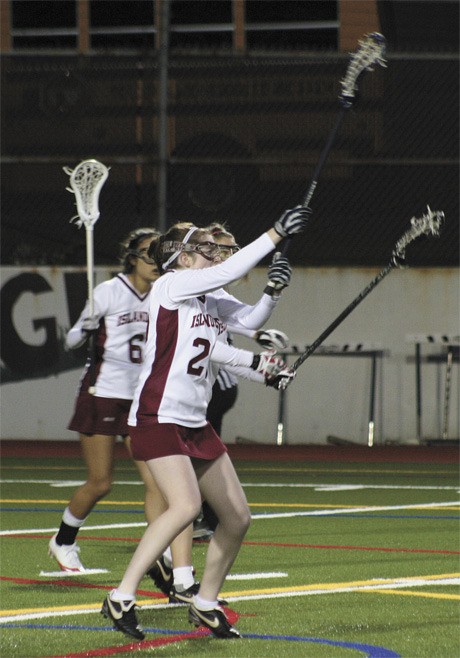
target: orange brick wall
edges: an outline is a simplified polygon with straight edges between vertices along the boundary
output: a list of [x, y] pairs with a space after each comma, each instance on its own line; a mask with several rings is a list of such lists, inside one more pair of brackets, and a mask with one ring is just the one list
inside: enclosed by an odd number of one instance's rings
[[339, 0], [339, 19], [340, 23], [339, 42], [339, 50], [347, 52], [353, 51], [356, 49], [358, 41], [364, 34], [375, 31], [380, 32], [380, 23], [377, 8], [377, 0]]

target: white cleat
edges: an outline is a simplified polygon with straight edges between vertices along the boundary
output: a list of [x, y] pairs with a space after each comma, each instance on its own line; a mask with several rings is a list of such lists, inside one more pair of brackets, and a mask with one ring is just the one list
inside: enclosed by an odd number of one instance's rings
[[56, 535], [54, 535], [49, 542], [49, 555], [55, 558], [59, 565], [60, 569], [64, 572], [72, 572], [85, 573], [86, 569], [81, 562], [78, 554], [80, 550], [76, 543], [69, 545], [58, 545], [56, 542]]

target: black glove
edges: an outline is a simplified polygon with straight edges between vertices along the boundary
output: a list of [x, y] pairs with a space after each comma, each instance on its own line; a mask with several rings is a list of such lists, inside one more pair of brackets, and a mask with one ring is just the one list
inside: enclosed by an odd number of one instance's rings
[[270, 296], [279, 295], [283, 289], [289, 285], [291, 279], [292, 269], [287, 258], [282, 256], [280, 252], [276, 252], [273, 257], [268, 269], [268, 278], [269, 280], [264, 292]]
[[99, 319], [95, 316], [89, 316], [85, 318], [84, 318], [81, 324], [81, 327], [82, 331], [88, 334], [94, 332], [98, 329], [99, 325]]
[[300, 233], [305, 230], [308, 221], [311, 215], [311, 209], [298, 204], [294, 209], [286, 210], [283, 214], [275, 223], [273, 228], [278, 234], [280, 236], [284, 238], [290, 236]]
[[265, 381], [266, 386], [274, 387], [276, 389], [281, 390], [285, 390], [295, 377], [297, 372], [290, 368], [286, 367], [273, 376], [266, 376]]

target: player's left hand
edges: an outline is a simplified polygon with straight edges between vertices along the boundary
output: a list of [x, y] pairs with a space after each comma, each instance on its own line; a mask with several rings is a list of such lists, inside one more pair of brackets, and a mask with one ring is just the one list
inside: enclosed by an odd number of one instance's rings
[[289, 286], [292, 273], [292, 268], [287, 258], [281, 255], [281, 252], [276, 252], [273, 257], [268, 269], [268, 286], [273, 288], [276, 292], [281, 292], [285, 287]]

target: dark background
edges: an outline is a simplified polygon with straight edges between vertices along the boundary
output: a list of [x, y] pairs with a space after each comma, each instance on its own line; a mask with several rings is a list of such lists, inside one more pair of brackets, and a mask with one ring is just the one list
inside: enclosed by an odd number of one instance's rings
[[[112, 169], [100, 197], [101, 216], [95, 228], [95, 263], [115, 263], [120, 241], [131, 228], [156, 224], [158, 167], [158, 59], [147, 27], [153, 24], [152, 2], [91, 2], [92, 26], [146, 25], [143, 34], [93, 34], [91, 55], [75, 54], [75, 2], [13, 1], [14, 53], [2, 56], [2, 264], [85, 264], [85, 232], [68, 221], [76, 212], [62, 165], [74, 167], [85, 158], [98, 158]], [[231, 55], [231, 38], [227, 32], [192, 33], [179, 29], [200, 22], [206, 4], [206, 23], [229, 23], [230, 2], [196, 2], [173, 0], [171, 14], [170, 93], [168, 129], [171, 149], [168, 164], [168, 221], [191, 220], [199, 225], [225, 220], [243, 245], [268, 228], [283, 210], [300, 202], [338, 111], [339, 83], [350, 59], [337, 51], [337, 29], [309, 30], [248, 31], [248, 53], [243, 56]], [[312, 201], [313, 219], [304, 238], [294, 241], [290, 254], [293, 264], [307, 266], [371, 266], [387, 264], [395, 242], [408, 226], [411, 217], [425, 212], [427, 204], [446, 213], [446, 224], [439, 239], [420, 240], [407, 256], [410, 264], [418, 266], [457, 266], [459, 247], [458, 160], [458, 2], [397, 2], [387, 0], [378, 3], [382, 31], [388, 40], [388, 66], [366, 74], [360, 82], [360, 99], [345, 119]], [[264, 22], [337, 20], [337, 2], [272, 2], [253, 0], [247, 3], [247, 22], [262, 28]], [[31, 27], [57, 25], [62, 33], [47, 36], [30, 34]]]

